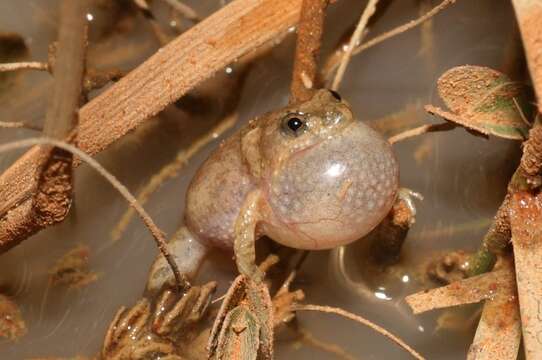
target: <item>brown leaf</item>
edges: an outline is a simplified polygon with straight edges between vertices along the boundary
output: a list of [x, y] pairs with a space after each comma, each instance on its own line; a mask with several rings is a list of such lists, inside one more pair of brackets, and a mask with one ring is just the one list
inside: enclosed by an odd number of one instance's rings
[[466, 65], [452, 68], [443, 74], [438, 81], [438, 93], [451, 112], [447, 112], [429, 105], [425, 108], [430, 113], [441, 116], [447, 120], [483, 134], [497, 136], [502, 138], [524, 140], [530, 127], [523, 117], [526, 101], [524, 97], [524, 87], [520, 84], [512, 81], [505, 75], [495, 70], [486, 67]]

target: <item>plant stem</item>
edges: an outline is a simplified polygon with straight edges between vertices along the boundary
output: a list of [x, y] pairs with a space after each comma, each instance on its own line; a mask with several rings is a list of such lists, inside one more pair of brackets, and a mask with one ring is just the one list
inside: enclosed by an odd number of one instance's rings
[[325, 16], [325, 11], [328, 4], [328, 0], [303, 0], [299, 25], [293, 71], [292, 81], [290, 91], [291, 95], [290, 99], [290, 103], [302, 102], [311, 98], [313, 93], [318, 72], [318, 62]]

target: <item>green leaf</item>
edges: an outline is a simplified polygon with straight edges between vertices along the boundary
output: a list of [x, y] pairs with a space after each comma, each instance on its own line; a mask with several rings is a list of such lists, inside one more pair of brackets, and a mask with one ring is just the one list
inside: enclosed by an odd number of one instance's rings
[[503, 138], [524, 140], [527, 136], [530, 126], [524, 118], [527, 101], [525, 97], [525, 87], [518, 83], [512, 81], [505, 75], [495, 70], [485, 67], [468, 65], [455, 67], [444, 73], [438, 80], [438, 93], [452, 113], [448, 117], [443, 111], [437, 112], [447, 120], [483, 134], [497, 136]]

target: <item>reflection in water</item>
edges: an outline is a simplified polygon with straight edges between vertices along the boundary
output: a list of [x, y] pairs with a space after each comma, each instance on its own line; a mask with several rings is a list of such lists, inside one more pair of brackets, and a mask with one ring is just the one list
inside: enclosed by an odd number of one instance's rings
[[[360, 258], [356, 256], [357, 251], [353, 251], [353, 246], [342, 246], [331, 251], [331, 260], [332, 276], [345, 288], [351, 293], [355, 294], [362, 302], [379, 302], [390, 308], [389, 312], [400, 316], [403, 322], [409, 323], [413, 328], [424, 329], [419, 321], [405, 304], [403, 300], [405, 288], [400, 285], [410, 283], [410, 277], [408, 274], [388, 276], [380, 276], [378, 281], [374, 282], [367, 279], [375, 279], [363, 276], [371, 276], [372, 272], [368, 271], [365, 273], [358, 268], [346, 265], [348, 256], [354, 255], [359, 262]], [[351, 273], [356, 270], [360, 270], [355, 274], [361, 279], [355, 280]], [[391, 291], [389, 287], [393, 287], [395, 291]], [[368, 264], [368, 262], [361, 261], [361, 263]], [[368, 269], [370, 265], [362, 268]]]

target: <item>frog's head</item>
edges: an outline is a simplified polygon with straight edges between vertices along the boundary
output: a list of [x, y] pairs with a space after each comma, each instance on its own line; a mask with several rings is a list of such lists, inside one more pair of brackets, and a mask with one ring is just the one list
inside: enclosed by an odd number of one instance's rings
[[348, 104], [335, 93], [328, 90], [318, 90], [309, 101], [282, 109], [263, 118], [259, 144], [262, 168], [262, 180], [268, 211], [262, 225], [264, 232], [278, 242], [291, 247], [306, 249], [325, 249], [355, 241], [368, 233], [386, 216], [394, 202], [398, 186], [398, 166], [389, 144], [379, 133], [355, 118]]

